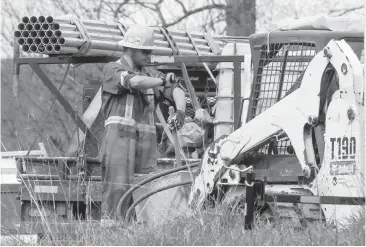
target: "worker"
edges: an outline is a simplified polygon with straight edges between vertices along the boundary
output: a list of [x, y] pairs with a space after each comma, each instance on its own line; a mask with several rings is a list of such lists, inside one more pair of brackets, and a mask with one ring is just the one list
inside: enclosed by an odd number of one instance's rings
[[116, 220], [118, 213], [124, 217], [128, 207], [132, 202], [132, 196], [129, 200], [129, 205], [124, 205], [120, 213], [115, 211], [120, 199], [129, 188], [131, 183], [131, 178], [134, 173], [146, 174], [157, 170], [156, 129], [154, 115], [154, 111], [158, 102], [165, 102], [176, 107], [176, 114], [167, 120], [171, 129], [179, 129], [184, 124], [185, 112], [185, 88], [175, 80], [175, 75], [171, 73], [163, 74], [155, 69], [146, 67], [151, 60], [151, 55], [154, 49], [154, 39], [153, 30], [147, 26], [134, 25], [128, 29], [123, 39], [120, 43], [124, 48], [123, 56], [116, 62], [107, 63], [103, 70], [102, 89], [102, 112], [105, 118], [105, 128], [104, 137], [100, 148], [99, 155], [102, 166], [103, 189], [102, 196], [102, 213], [104, 221]]

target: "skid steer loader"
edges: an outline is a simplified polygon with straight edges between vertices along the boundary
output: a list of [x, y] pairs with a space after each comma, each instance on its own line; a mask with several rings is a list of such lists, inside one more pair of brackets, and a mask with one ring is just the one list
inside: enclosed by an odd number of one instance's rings
[[245, 122], [233, 132], [216, 139], [206, 151], [203, 157], [199, 174], [195, 179], [189, 199], [189, 206], [193, 209], [201, 209], [208, 206], [210, 199], [225, 201], [243, 198], [246, 216], [245, 225], [250, 229], [255, 209], [270, 208], [270, 213], [282, 217], [312, 220], [324, 220], [328, 223], [337, 223], [346, 224], [351, 216], [364, 212], [365, 190], [364, 144], [365, 138], [364, 90], [365, 86], [361, 55], [364, 44], [363, 31], [333, 31], [330, 25], [319, 29], [320, 23], [293, 24], [291, 29], [251, 35], [250, 40], [254, 68], [250, 102], [241, 113], [247, 113]]

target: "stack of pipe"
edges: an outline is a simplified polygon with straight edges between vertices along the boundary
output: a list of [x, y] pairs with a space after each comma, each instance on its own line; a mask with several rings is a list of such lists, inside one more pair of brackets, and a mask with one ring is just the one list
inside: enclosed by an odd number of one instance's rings
[[[61, 18], [57, 18], [41, 16], [33, 16], [31, 17], [23, 17], [21, 22], [18, 26], [18, 30], [13, 34], [18, 40], [18, 44], [22, 46], [22, 50], [26, 52], [42, 53], [47, 54], [75, 54], [85, 42], [80, 31], [70, 18], [65, 17]], [[91, 40], [91, 48], [84, 56], [106, 56], [121, 57], [123, 48], [118, 42], [123, 39], [123, 32], [128, 28], [123, 28], [123, 24], [116, 22], [109, 22], [89, 20], [80, 20]], [[210, 46], [214, 45], [221, 50], [224, 44], [216, 37], [211, 40], [207, 40], [204, 33], [192, 32], [188, 35], [186, 31], [178, 30], [172, 30], [170, 33], [176, 44], [179, 49], [181, 55], [213, 55], [215, 50]], [[166, 36], [159, 27], [153, 27], [155, 40], [154, 44], [157, 48], [152, 55], [173, 55], [174, 53]]]

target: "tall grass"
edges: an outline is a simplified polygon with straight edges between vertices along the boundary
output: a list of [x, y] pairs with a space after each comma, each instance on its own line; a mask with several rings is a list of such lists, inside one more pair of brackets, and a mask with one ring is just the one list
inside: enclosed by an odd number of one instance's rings
[[[171, 220], [161, 225], [150, 226], [133, 223], [127, 226], [121, 224], [108, 227], [102, 227], [98, 224], [94, 225], [87, 222], [68, 227], [60, 225], [51, 225], [51, 234], [43, 239], [39, 244], [44, 245], [79, 245], [83, 246], [106, 245], [118, 246], [125, 245], [327, 245], [331, 246], [336, 245], [342, 245], [365, 246], [365, 214], [356, 216], [351, 219], [352, 223], [346, 228], [341, 230], [328, 226], [320, 222], [316, 222], [308, 223], [307, 229], [300, 229], [293, 223], [283, 220], [272, 222], [257, 218], [255, 225], [252, 231], [244, 230], [244, 217], [242, 212], [228, 210], [228, 208], [222, 207], [201, 212], [199, 217], [193, 215], [187, 216], [182, 216]], [[27, 245], [24, 241], [14, 238], [6, 245]]]

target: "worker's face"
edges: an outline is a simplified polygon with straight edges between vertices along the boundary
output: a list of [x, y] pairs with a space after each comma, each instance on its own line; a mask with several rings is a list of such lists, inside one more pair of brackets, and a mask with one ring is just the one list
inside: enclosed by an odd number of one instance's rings
[[134, 63], [138, 66], [146, 66], [151, 60], [151, 56], [152, 50], [142, 50], [134, 49], [131, 55], [131, 58]]

